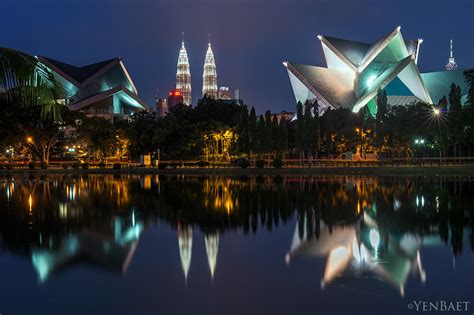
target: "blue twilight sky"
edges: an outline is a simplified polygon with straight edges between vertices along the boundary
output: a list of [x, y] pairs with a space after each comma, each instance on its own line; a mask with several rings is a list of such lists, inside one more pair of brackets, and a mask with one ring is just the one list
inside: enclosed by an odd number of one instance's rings
[[324, 65], [321, 47], [315, 35], [320, 34], [363, 41], [375, 41], [400, 24], [405, 39], [424, 38], [418, 63], [422, 71], [440, 70], [447, 62], [449, 51], [449, 39], [453, 37], [457, 64], [464, 68], [474, 67], [474, 0], [468, 0], [2, 0], [0, 6], [0, 46], [15, 48], [33, 54], [46, 56], [79, 66], [115, 57], [122, 57], [143, 99], [151, 105], [157, 90], [159, 95], [165, 95], [174, 84], [177, 58], [183, 30], [191, 66], [193, 95], [193, 104], [200, 97], [202, 86], [202, 68], [208, 40], [208, 33], [212, 33], [212, 43], [217, 65], [218, 84], [240, 89], [240, 96], [260, 113], [269, 108], [273, 111], [294, 110], [294, 99], [286, 72], [282, 64], [284, 60], [317, 65]]

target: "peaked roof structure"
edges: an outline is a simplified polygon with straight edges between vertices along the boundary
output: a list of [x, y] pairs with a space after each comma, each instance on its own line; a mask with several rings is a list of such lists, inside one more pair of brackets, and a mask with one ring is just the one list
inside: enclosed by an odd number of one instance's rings
[[47, 63], [58, 71], [56, 72], [61, 72], [71, 78], [79, 84], [81, 84], [88, 79], [105, 67], [110, 64], [119, 62], [121, 58], [115, 58], [84, 66], [78, 67], [59, 61], [50, 58], [42, 57], [41, 58], [42, 61]]
[[[319, 35], [326, 63], [326, 68], [313, 66], [302, 65], [288, 62], [283, 62], [288, 72], [297, 103], [318, 100], [322, 113], [329, 108], [348, 108], [356, 112], [368, 104], [374, 106], [373, 100], [379, 88], [384, 88], [396, 79], [400, 82], [411, 95], [426, 103], [432, 103], [432, 99], [418, 70], [417, 63], [421, 39], [405, 41], [398, 26], [393, 31], [373, 43], [367, 43]], [[376, 108], [370, 108], [371, 112], [375, 112]]]
[[50, 58], [39, 56], [38, 60], [51, 70], [57, 79], [64, 87], [66, 102], [71, 110], [80, 110], [93, 115], [101, 115], [105, 118], [113, 119], [113, 117], [120, 116], [124, 117], [134, 112], [147, 108], [145, 102], [139, 98], [137, 89], [126, 68], [121, 58], [115, 58], [79, 67]]

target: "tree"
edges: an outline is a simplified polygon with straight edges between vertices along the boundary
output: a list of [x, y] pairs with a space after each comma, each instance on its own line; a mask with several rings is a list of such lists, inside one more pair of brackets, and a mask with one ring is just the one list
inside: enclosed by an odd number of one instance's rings
[[300, 159], [302, 158], [301, 154], [302, 154], [304, 149], [305, 143], [305, 128], [304, 123], [303, 106], [301, 102], [297, 102], [297, 113], [295, 141], [295, 148], [298, 152], [299, 150]]
[[238, 140], [237, 141], [238, 152], [243, 153], [248, 153], [250, 150], [249, 128], [249, 115], [248, 111], [246, 107], [244, 107], [243, 109], [242, 107], [240, 118], [237, 127]]
[[254, 107], [252, 107], [250, 111], [249, 120], [249, 124], [248, 128], [249, 132], [249, 147], [251, 152], [256, 152], [257, 150], [258, 145], [257, 124], [257, 119], [256, 112]]
[[77, 129], [77, 139], [82, 145], [89, 152], [89, 156], [93, 156], [98, 160], [102, 160], [113, 155], [119, 146], [118, 140], [118, 136], [115, 131], [114, 125], [110, 121], [100, 117], [85, 117]]
[[312, 111], [313, 105], [308, 101], [306, 101], [304, 107], [303, 123], [304, 127], [304, 151], [306, 151], [308, 156], [308, 158], [310, 154], [314, 147], [314, 140], [315, 132], [313, 124], [313, 118]]
[[257, 124], [258, 145], [256, 152], [260, 154], [262, 154], [266, 152], [266, 146], [265, 141], [266, 141], [265, 137], [266, 133], [266, 126], [265, 119], [263, 115], [260, 115]]
[[289, 138], [288, 131], [288, 123], [285, 117], [282, 117], [279, 123], [278, 130], [278, 149], [280, 153], [284, 156], [288, 151], [288, 136]]
[[6, 48], [0, 48], [0, 91], [2, 91], [0, 97], [4, 100], [4, 104], [13, 105], [19, 110], [22, 108], [39, 105], [40, 107], [42, 116], [45, 117], [51, 114], [53, 121], [60, 121], [60, 109], [62, 105], [57, 101], [64, 98], [64, 88], [55, 78], [53, 73], [35, 57], [23, 53], [18, 51]]
[[272, 151], [273, 147], [273, 130], [272, 117], [271, 113], [268, 109], [265, 113], [265, 121], [264, 142], [264, 152], [268, 154]]

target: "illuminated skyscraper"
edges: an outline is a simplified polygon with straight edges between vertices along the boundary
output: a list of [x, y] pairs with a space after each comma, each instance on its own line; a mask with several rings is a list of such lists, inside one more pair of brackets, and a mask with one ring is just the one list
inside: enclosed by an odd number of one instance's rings
[[182, 91], [184, 104], [188, 105], [192, 105], [192, 99], [191, 77], [189, 61], [186, 49], [184, 44], [184, 40], [183, 38], [181, 48], [179, 54], [177, 67], [176, 84], [176, 89]]
[[451, 38], [450, 43], [450, 55], [448, 64], [446, 65], [446, 69], [449, 70], [454, 70], [458, 68], [458, 66], [455, 61], [453, 54], [453, 42]]
[[218, 98], [217, 79], [216, 66], [214, 56], [212, 50], [211, 43], [209, 39], [208, 49], [206, 53], [203, 72], [203, 83], [202, 96], [206, 95], [209, 97], [216, 99]]

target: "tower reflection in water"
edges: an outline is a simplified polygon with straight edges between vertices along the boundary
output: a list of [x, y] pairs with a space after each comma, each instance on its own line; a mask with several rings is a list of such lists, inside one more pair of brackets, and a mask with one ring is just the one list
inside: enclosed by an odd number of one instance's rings
[[473, 245], [472, 222], [473, 200], [469, 197], [474, 188], [470, 180], [458, 179], [339, 177], [230, 177], [194, 176], [160, 177], [156, 175], [114, 175], [54, 176], [40, 177], [0, 176], [0, 241], [3, 248], [24, 257], [29, 257], [41, 283], [45, 282], [55, 273], [66, 270], [81, 262], [93, 263], [103, 269], [125, 274], [130, 265], [142, 235], [154, 222], [163, 222], [176, 230], [182, 273], [187, 284], [192, 261], [193, 235], [197, 231], [203, 234], [210, 278], [214, 279], [218, 263], [219, 246], [225, 246], [219, 236], [238, 229], [245, 234], [276, 230], [282, 225], [297, 224], [289, 251], [285, 257], [286, 263], [293, 267], [302, 255], [327, 260], [321, 281], [322, 290], [333, 283], [355, 277], [361, 279], [373, 275], [394, 287], [403, 295], [407, 281], [411, 274], [424, 283], [427, 277], [420, 252], [424, 246], [451, 245], [453, 255], [458, 255], [469, 242]]

